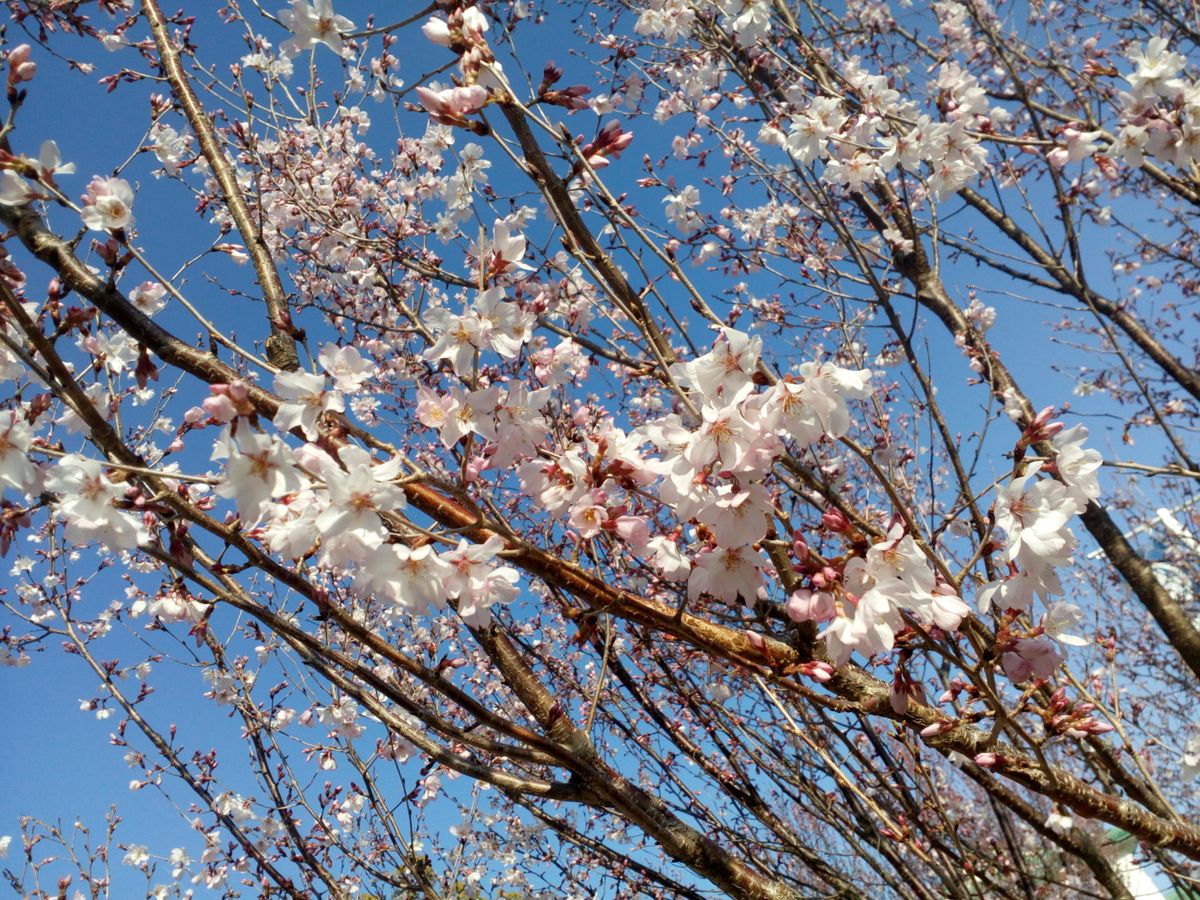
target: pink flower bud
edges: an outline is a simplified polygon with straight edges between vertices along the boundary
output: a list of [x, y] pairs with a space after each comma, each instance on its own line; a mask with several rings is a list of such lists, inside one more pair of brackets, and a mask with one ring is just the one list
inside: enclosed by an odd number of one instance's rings
[[32, 48], [29, 44], [21, 44], [12, 50], [8, 57], [9, 73], [8, 82], [10, 87], [25, 81], [31, 81], [36, 72], [36, 64], [30, 60]]
[[1040, 411], [1028, 425], [1023, 436], [1025, 440], [1034, 443], [1050, 439], [1065, 428], [1064, 423], [1050, 421], [1055, 411], [1053, 406], [1048, 406]]
[[437, 91], [421, 86], [416, 88], [416, 95], [422, 106], [429, 112], [432, 119], [441, 124], [459, 126], [467, 124], [467, 116], [480, 110], [487, 102], [489, 98], [488, 90], [479, 84], [463, 87], [458, 87]]
[[829, 663], [822, 661], [810, 661], [799, 666], [797, 672], [813, 679], [821, 683], [825, 683], [831, 680], [835, 674], [835, 670]]
[[826, 511], [822, 517], [822, 523], [827, 529], [836, 533], [844, 534], [849, 532], [851, 527], [849, 522], [845, 515], [839, 510], [830, 508]]
[[488, 466], [488, 459], [484, 456], [479, 455], [472, 457], [464, 469], [464, 477], [467, 482], [473, 482], [477, 480], [482, 473]]
[[810, 550], [804, 537], [797, 532], [793, 536], [793, 540], [792, 551], [798, 562], [803, 565], [807, 562], [810, 556]]
[[236, 408], [227, 396], [219, 395], [214, 395], [202, 401], [203, 412], [210, 418], [222, 423], [230, 421], [236, 417]]
[[762, 635], [749, 630], [742, 630], [752, 648], [762, 651], [766, 645]]
[[791, 620], [796, 622], [817, 621], [826, 621], [832, 618], [835, 612], [833, 595], [823, 591], [814, 591], [804, 588], [800, 588], [793, 592], [786, 602], [784, 608], [785, 612]]

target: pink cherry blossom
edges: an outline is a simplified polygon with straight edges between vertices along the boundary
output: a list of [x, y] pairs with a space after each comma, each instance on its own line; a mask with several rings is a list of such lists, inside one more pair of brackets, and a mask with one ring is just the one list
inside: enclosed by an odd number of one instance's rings
[[427, 87], [417, 87], [416, 92], [419, 102], [427, 110], [434, 121], [444, 125], [463, 126], [467, 124], [467, 117], [482, 109], [489, 99], [488, 88], [475, 84], [470, 86], [439, 89]]
[[129, 292], [129, 300], [144, 314], [150, 317], [165, 307], [166, 289], [160, 283], [146, 280]]
[[1034, 676], [1042, 678], [1049, 677], [1064, 660], [1050, 640], [1030, 638], [1018, 641], [1012, 650], [1004, 653], [1001, 657], [1001, 663], [1007, 676], [1015, 683], [1021, 683]]
[[800, 622], [810, 621], [823, 622], [832, 619], [835, 613], [834, 598], [832, 594], [822, 591], [815, 591], [802, 587], [791, 594], [784, 607], [786, 613], [793, 621]]

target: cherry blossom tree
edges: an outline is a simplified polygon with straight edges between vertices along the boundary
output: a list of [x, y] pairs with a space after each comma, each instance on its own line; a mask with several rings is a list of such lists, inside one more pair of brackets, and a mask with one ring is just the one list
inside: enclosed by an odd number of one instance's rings
[[[854, 0], [826, 5], [766, 0], [439, 1], [428, 7], [307, 0], [166, 6], [159, 0], [6, 0], [7, 115], [0, 138], [0, 549], [5, 555], [0, 663], [34, 668], [64, 651], [81, 673], [82, 714], [107, 720], [133, 789], [106, 820], [66, 829], [28, 810], [3, 872], [27, 896], [129, 896], [129, 872], [150, 896], [413, 897], [1133, 897], [1113, 835], [1131, 836], [1153, 882], [1193, 893], [1200, 882], [1198, 508], [1200, 397], [1200, 25], [1189, 3]], [[180, 809], [195, 843], [173, 848], [120, 827], [121, 803]], [[63, 159], [77, 114], [122, 123], [124, 153]], [[217, 706], [240, 753], [216, 752], [179, 710]], [[106, 89], [98, 110], [69, 109], [74, 86]], [[174, 712], [155, 704], [169, 679]]]

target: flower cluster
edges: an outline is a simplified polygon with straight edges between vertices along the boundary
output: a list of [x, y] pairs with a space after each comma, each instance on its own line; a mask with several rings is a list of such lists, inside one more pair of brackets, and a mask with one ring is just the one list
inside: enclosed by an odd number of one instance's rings
[[1143, 165], [1147, 157], [1185, 169], [1200, 160], [1200, 82], [1184, 77], [1182, 71], [1187, 62], [1186, 56], [1168, 50], [1167, 38], [1155, 37], [1134, 47], [1127, 58], [1136, 68], [1125, 77], [1131, 90], [1120, 95], [1123, 126], [1107, 153], [1135, 166]]
[[987, 169], [987, 153], [975, 132], [1007, 120], [1006, 111], [988, 106], [986, 95], [974, 77], [952, 62], [943, 66], [937, 84], [946, 99], [946, 121], [935, 121], [888, 86], [887, 78], [854, 68], [846, 77], [857, 98], [859, 111], [851, 116], [839, 97], [815, 96], [805, 107], [797, 96], [798, 111], [791, 116], [786, 131], [770, 123], [759, 130], [760, 143], [783, 147], [798, 161], [806, 164], [826, 160], [822, 177], [827, 182], [858, 190], [898, 168], [917, 175], [926, 167], [925, 183], [930, 193], [939, 200], [951, 195]]
[[[756, 390], [762, 339], [725, 327], [711, 352], [671, 368], [673, 376], [697, 408], [690, 422], [674, 412], [627, 433], [608, 420], [593, 428], [578, 445], [547, 459], [530, 460], [520, 466], [522, 489], [550, 514], [563, 516], [579, 539], [590, 539], [607, 532], [641, 555], [667, 581], [687, 581], [687, 595], [694, 600], [706, 595], [726, 603], [753, 602], [764, 595], [763, 572], [767, 565], [759, 546], [769, 531], [773, 502], [765, 479], [786, 446], [801, 447], [845, 434], [851, 425], [847, 402], [868, 396], [869, 371], [845, 369], [827, 361], [801, 364], [796, 375], [781, 379], [764, 391]], [[654, 494], [683, 523], [694, 523], [694, 536], [685, 550], [680, 544], [681, 533], [653, 535], [649, 517], [636, 512], [639, 494], [653, 485]], [[648, 443], [658, 455], [644, 454]]]
[[[1066, 632], [1081, 616], [1078, 606], [1050, 601], [1063, 591], [1057, 570], [1072, 562], [1078, 542], [1068, 523], [1101, 493], [1096, 473], [1102, 464], [1099, 452], [1082, 447], [1089, 433], [1083, 425], [1063, 430], [1059, 422], [1040, 426], [1042, 435], [1051, 434], [1055, 453], [1052, 468], [1059, 479], [1043, 477], [1046, 467], [1041, 461], [1028, 465], [1023, 473], [998, 490], [994, 506], [995, 522], [1005, 535], [1002, 556], [1008, 571], [1004, 577], [984, 584], [977, 593], [980, 609], [1029, 611], [1036, 596], [1048, 605], [1048, 612], [1040, 633], [1065, 644], [1083, 643]], [[1015, 681], [1022, 681], [1032, 673], [1045, 677], [1063, 660], [1049, 640], [1036, 635], [1019, 640], [1001, 657], [1004, 668]], [[1049, 417], [1049, 409], [1036, 418], [1032, 429]]]
[[815, 589], [805, 588], [793, 593], [784, 608], [795, 621], [829, 621], [820, 636], [824, 638], [828, 655], [835, 665], [842, 665], [855, 650], [867, 655], [890, 651], [894, 645], [896, 633], [907, 628], [903, 613], [907, 613], [920, 625], [953, 632], [970, 612], [952, 585], [935, 574], [928, 554], [919, 548], [902, 523], [896, 522], [883, 540], [872, 545], [863, 556], [852, 557], [844, 566], [838, 578], [829, 578], [834, 572], [826, 567], [812, 579]]
[[508, 299], [503, 288], [495, 287], [478, 293], [470, 309], [461, 314], [453, 313], [443, 307], [432, 310], [426, 318], [437, 342], [426, 352], [425, 357], [432, 361], [444, 359], [449, 361], [455, 373], [461, 376], [471, 375], [476, 362], [476, 355], [483, 351], [492, 351], [506, 359], [513, 359], [530, 338], [533, 316]]

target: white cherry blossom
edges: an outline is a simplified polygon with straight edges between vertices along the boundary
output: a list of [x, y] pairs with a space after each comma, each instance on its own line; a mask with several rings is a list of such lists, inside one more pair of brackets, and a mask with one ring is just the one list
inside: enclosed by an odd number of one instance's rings
[[670, 581], [682, 581], [686, 580], [691, 569], [691, 564], [687, 557], [681, 551], [677, 543], [669, 537], [659, 535], [651, 538], [647, 544], [647, 549], [651, 554], [650, 562], [655, 569], [664, 578]]
[[454, 550], [442, 554], [443, 561], [449, 564], [450, 570], [443, 583], [449, 597], [457, 598], [459, 615], [471, 626], [481, 627], [490, 623], [490, 606], [497, 604], [507, 604], [515, 598], [518, 592], [519, 572], [511, 567], [494, 565], [496, 554], [504, 548], [504, 540], [494, 535], [482, 544], [471, 544], [463, 539]]
[[339, 534], [353, 530], [375, 531], [381, 529], [379, 514], [399, 510], [407, 506], [403, 488], [391, 483], [399, 474], [402, 459], [397, 456], [383, 463], [376, 463], [366, 451], [354, 445], [348, 445], [341, 448], [338, 455], [346, 469], [327, 467], [324, 472], [329, 505], [316, 517], [315, 526], [322, 535]]
[[83, 198], [83, 207], [81, 215], [84, 225], [92, 230], [103, 231], [123, 229], [132, 225], [134, 221], [131, 210], [134, 199], [133, 190], [125, 180], [113, 177], [96, 177], [88, 186], [87, 192]]
[[1083, 619], [1083, 610], [1077, 605], [1065, 602], [1057, 602], [1050, 605], [1042, 623], [1045, 634], [1062, 644], [1073, 646], [1086, 646], [1091, 642], [1086, 639], [1070, 633]]
[[718, 546], [726, 548], [742, 547], [760, 541], [767, 534], [768, 524], [766, 512], [770, 507], [766, 490], [761, 484], [753, 483], [741, 489], [732, 484], [721, 485], [714, 493], [711, 499], [695, 516], [698, 520], [712, 528]]
[[133, 549], [149, 540], [149, 533], [140, 517], [119, 509], [114, 505], [125, 497], [125, 488], [111, 481], [105, 474], [100, 461], [75, 454], [70, 454], [60, 458], [49, 470], [45, 479], [45, 489], [59, 496], [55, 506], [56, 515], [65, 523], [65, 534], [68, 540], [83, 544], [98, 541], [112, 548]]
[[390, 544], [383, 547], [364, 562], [356, 574], [355, 588], [361, 592], [372, 592], [384, 597], [397, 608], [413, 614], [424, 614], [444, 606], [448, 593], [444, 582], [451, 572], [451, 564], [438, 555], [432, 546], [428, 544], [413, 548], [403, 544]]
[[377, 375], [377, 366], [369, 360], [364, 358], [354, 346], [339, 346], [327, 343], [321, 350], [318, 356], [318, 361], [329, 376], [333, 378], [335, 390], [345, 393], [355, 393], [361, 390], [366, 382]]
[[1028, 473], [998, 491], [995, 504], [996, 522], [1007, 534], [1006, 555], [1008, 560], [1033, 570], [1046, 564], [1061, 565], [1068, 560], [1076, 544], [1067, 524], [1080, 507], [1063, 484], [1035, 477], [1041, 464], [1034, 464]]
[[693, 564], [688, 580], [688, 598], [694, 600], [706, 593], [733, 606], [738, 604], [739, 598], [746, 603], [754, 603], [762, 586], [761, 559], [753, 549], [744, 546], [735, 548], [719, 548], [703, 549], [694, 557]]
[[218, 495], [235, 501], [240, 517], [247, 524], [259, 521], [266, 511], [266, 506], [271, 499], [300, 490], [303, 485], [300, 473], [293, 463], [292, 454], [282, 442], [272, 436], [242, 426], [234, 437], [227, 429], [217, 441], [213, 453], [213, 459], [227, 459], [225, 478], [214, 490]]
[[1143, 44], [1136, 44], [1127, 57], [1136, 67], [1135, 71], [1125, 77], [1132, 87], [1135, 97], [1160, 96], [1169, 97], [1183, 88], [1183, 82], [1177, 77], [1187, 62], [1187, 58], [1168, 49], [1169, 41], [1165, 37], [1157, 36], [1151, 38]]
[[27, 492], [35, 488], [37, 481], [37, 471], [29, 455], [34, 435], [33, 430], [19, 410], [0, 410], [0, 484], [21, 493]]
[[663, 200], [667, 217], [674, 227], [684, 234], [690, 234], [702, 227], [703, 219], [696, 209], [700, 202], [699, 190], [694, 185], [687, 185], [677, 194], [668, 195]]
[[312, 4], [305, 0], [293, 0], [291, 7], [278, 13], [279, 21], [294, 35], [279, 46], [289, 58], [313, 48], [318, 44], [323, 44], [338, 55], [344, 52], [343, 34], [353, 31], [355, 24], [345, 17], [334, 13], [331, 0], [313, 0]]
[[1076, 425], [1055, 435], [1052, 439], [1056, 452], [1054, 462], [1055, 470], [1072, 491], [1081, 507], [1086, 501], [1099, 499], [1101, 492], [1097, 474], [1102, 465], [1102, 455], [1094, 449], [1085, 449], [1083, 445], [1090, 434], [1085, 426]]
[[320, 417], [325, 411], [344, 412], [344, 400], [338, 391], [326, 391], [326, 378], [322, 375], [297, 371], [277, 373], [274, 379], [276, 391], [282, 400], [273, 419], [274, 425], [287, 432], [298, 427], [308, 440], [315, 440], [319, 434], [317, 424]]
[[705, 399], [714, 400], [719, 396], [730, 398], [738, 394], [749, 384], [755, 372], [762, 350], [762, 339], [731, 328], [721, 328], [721, 337], [710, 352], [686, 363], [676, 364], [672, 371], [681, 384], [698, 390]]

